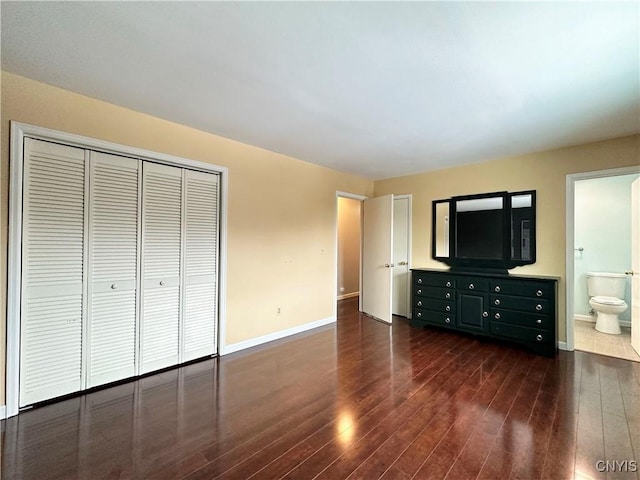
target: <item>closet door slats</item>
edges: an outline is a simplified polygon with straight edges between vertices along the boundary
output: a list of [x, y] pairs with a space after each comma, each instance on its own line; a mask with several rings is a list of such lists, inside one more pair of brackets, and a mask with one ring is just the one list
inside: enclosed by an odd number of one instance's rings
[[20, 354], [20, 407], [156, 370], [217, 353], [218, 337], [219, 175], [29, 138], [25, 138], [23, 183]]
[[87, 386], [91, 387], [136, 375], [136, 345], [138, 248], [139, 194], [138, 190], [140, 162], [132, 159], [91, 151], [90, 205], [89, 226], [90, 245], [89, 266], [91, 279], [88, 330], [88, 379]]
[[142, 304], [141, 373], [145, 373], [179, 363], [180, 297], [180, 273], [182, 234], [182, 168], [146, 163], [143, 167], [143, 254], [142, 261], [143, 283]]
[[217, 352], [217, 280], [218, 236], [218, 176], [194, 171], [186, 171], [185, 264], [185, 280], [183, 361], [187, 361]]
[[23, 223], [20, 390], [20, 407], [81, 389], [82, 350], [85, 198], [85, 152], [81, 149], [25, 138], [24, 151], [24, 182]]

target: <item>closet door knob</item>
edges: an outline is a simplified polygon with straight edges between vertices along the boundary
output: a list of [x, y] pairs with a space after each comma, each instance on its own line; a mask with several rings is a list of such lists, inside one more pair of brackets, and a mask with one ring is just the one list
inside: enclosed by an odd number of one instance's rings
[[164, 286], [165, 284], [165, 282], [164, 281], [160, 281], [159, 284], [160, 286]]
[[114, 283], [114, 284], [111, 285], [111, 289], [113, 289], [114, 290], [118, 288], [118, 285]]

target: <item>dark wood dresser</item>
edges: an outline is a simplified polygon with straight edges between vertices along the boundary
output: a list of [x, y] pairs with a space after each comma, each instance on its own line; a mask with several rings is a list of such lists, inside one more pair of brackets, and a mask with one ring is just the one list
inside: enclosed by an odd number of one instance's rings
[[424, 269], [412, 269], [412, 314], [411, 325], [416, 327], [433, 326], [443, 327], [458, 331], [483, 335], [487, 337], [517, 342], [526, 346], [536, 353], [548, 356], [555, 356], [557, 347], [556, 334], [556, 318], [557, 278], [509, 275], [505, 274], [456, 272]]

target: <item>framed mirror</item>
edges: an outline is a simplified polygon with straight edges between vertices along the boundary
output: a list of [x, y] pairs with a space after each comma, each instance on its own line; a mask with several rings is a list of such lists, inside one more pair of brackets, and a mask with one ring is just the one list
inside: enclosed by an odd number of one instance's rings
[[450, 227], [449, 223], [450, 215], [450, 200], [441, 200], [433, 202], [432, 215], [433, 215], [432, 256], [434, 258], [449, 258], [450, 242]]
[[503, 234], [505, 222], [505, 194], [492, 194], [488, 196], [477, 198], [455, 200], [455, 257], [460, 258], [469, 258], [493, 260], [501, 260], [504, 256], [504, 247]]
[[511, 249], [510, 256], [511, 260], [517, 261], [534, 262], [535, 260], [535, 206], [535, 191], [530, 191], [526, 192], [518, 192], [509, 194], [511, 217], [510, 225], [511, 231]]
[[535, 263], [536, 259], [536, 198], [535, 191], [506, 192], [507, 191], [453, 197], [449, 199], [436, 200], [432, 202], [432, 257], [449, 265], [454, 269], [467, 270], [488, 270], [504, 272], [513, 267]]

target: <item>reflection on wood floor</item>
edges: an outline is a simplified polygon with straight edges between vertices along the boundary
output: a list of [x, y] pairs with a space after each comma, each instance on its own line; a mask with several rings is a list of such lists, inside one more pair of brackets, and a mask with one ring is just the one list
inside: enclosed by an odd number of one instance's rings
[[[586, 353], [559, 352], [556, 360], [537, 356], [516, 347], [438, 330], [411, 329], [405, 319], [396, 318], [392, 327], [358, 314], [356, 298], [340, 302], [337, 324], [224, 357], [202, 362], [29, 411], [2, 422], [2, 479], [168, 479], [177, 478], [200, 479], [312, 479], [549, 478], [607, 478], [598, 460], [640, 461], [640, 364]], [[615, 478], [639, 478], [636, 472], [622, 473]]]

